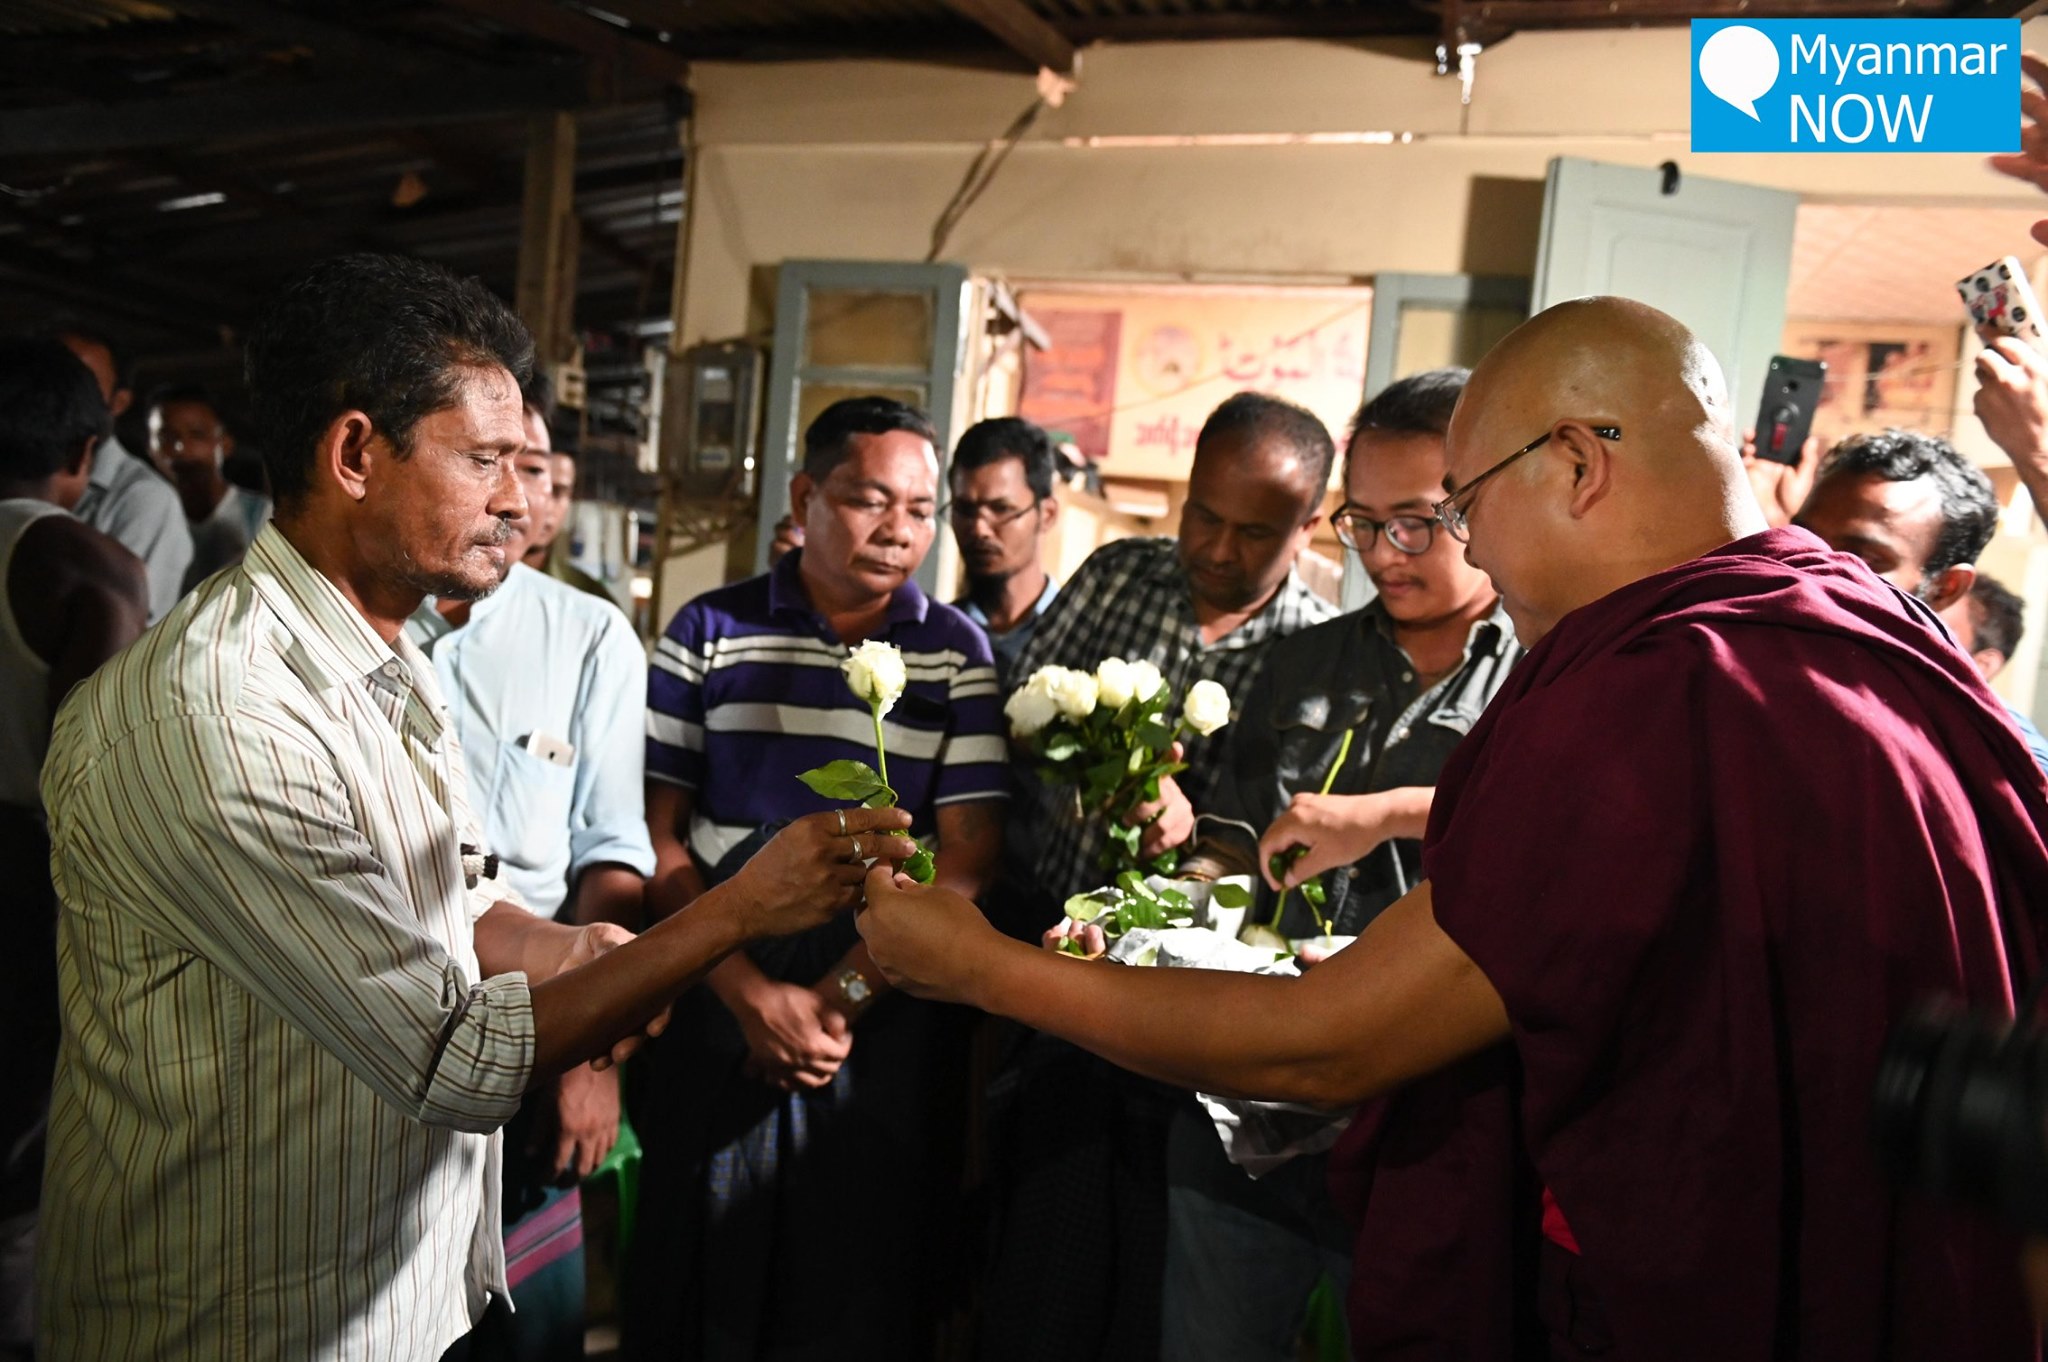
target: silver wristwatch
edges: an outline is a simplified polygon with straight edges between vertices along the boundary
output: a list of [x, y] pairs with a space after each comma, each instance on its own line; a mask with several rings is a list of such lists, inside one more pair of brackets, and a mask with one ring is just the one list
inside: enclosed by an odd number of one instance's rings
[[847, 969], [838, 976], [836, 982], [841, 997], [851, 1008], [858, 1009], [863, 1007], [873, 998], [873, 990], [868, 980], [858, 969]]

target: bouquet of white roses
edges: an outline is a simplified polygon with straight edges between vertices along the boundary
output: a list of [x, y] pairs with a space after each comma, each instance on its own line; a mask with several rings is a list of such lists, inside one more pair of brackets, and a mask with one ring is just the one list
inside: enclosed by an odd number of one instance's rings
[[1126, 825], [1125, 818], [1139, 804], [1159, 799], [1161, 780], [1186, 768], [1172, 750], [1183, 733], [1213, 734], [1230, 720], [1230, 696], [1217, 682], [1202, 679], [1189, 688], [1176, 719], [1166, 717], [1174, 699], [1158, 668], [1150, 662], [1110, 657], [1092, 673], [1058, 666], [1040, 667], [1004, 705], [1013, 736], [1029, 748], [1044, 781], [1073, 788], [1079, 812], [1104, 814], [1108, 837], [1100, 863], [1114, 874], [1129, 870], [1168, 872], [1179, 862], [1172, 850], [1148, 863], [1140, 859], [1141, 828]]
[[[872, 808], [895, 807], [898, 795], [889, 784], [882, 719], [907, 688], [907, 672], [900, 651], [891, 644], [873, 640], [860, 643], [840, 665], [852, 691], [870, 706], [879, 770], [859, 760], [841, 759], [800, 774], [798, 778], [815, 792], [827, 798], [846, 799]], [[921, 883], [930, 883], [935, 873], [933, 852], [922, 848], [902, 864], [902, 872]]]

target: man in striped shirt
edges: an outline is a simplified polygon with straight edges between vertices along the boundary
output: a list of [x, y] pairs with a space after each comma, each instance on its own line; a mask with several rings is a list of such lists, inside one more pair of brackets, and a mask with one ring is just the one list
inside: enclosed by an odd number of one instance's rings
[[518, 384], [532, 357], [524, 328], [483, 286], [410, 259], [360, 255], [323, 262], [289, 286], [248, 342], [248, 380], [278, 512], [243, 560], [182, 600], [163, 624], [77, 689], [59, 714], [42, 781], [59, 899], [58, 975], [64, 1029], [52, 1107], [39, 1278], [39, 1356], [48, 1359], [432, 1359], [460, 1341], [504, 1279], [497, 1130], [527, 1090], [586, 1060], [615, 1061], [701, 971], [757, 933], [810, 927], [854, 902], [862, 857], [901, 855], [881, 830], [909, 824], [901, 813], [869, 810], [797, 823], [692, 912], [633, 940], [617, 925], [559, 926], [522, 910], [499, 882], [466, 801], [462, 756], [430, 665], [401, 630], [423, 596], [486, 595], [502, 575], [511, 523], [526, 510], [511, 460], [524, 442]]
[[[730, 957], [678, 1005], [678, 1024], [647, 1058], [633, 1115], [647, 1152], [625, 1314], [629, 1357], [928, 1357], [934, 1323], [957, 1299], [958, 1246], [944, 1233], [958, 1194], [957, 1164], [965, 1121], [965, 1035], [958, 1016], [888, 992], [847, 919], [764, 949]], [[809, 427], [791, 501], [806, 538], [766, 575], [705, 594], [682, 608], [658, 646], [649, 685], [648, 811], [659, 868], [647, 894], [651, 914], [688, 917], [767, 827], [830, 805], [795, 777], [838, 757], [874, 762], [874, 722], [838, 669], [853, 643], [881, 639], [902, 650], [909, 686], [883, 723], [890, 781], [920, 833], [936, 833], [938, 882], [984, 886], [1000, 855], [999, 807], [1007, 792], [1007, 754], [989, 642], [959, 610], [928, 598], [912, 579], [934, 539], [938, 484], [934, 429], [919, 411], [883, 398], [855, 398], [832, 405]], [[882, 1175], [885, 1192], [848, 1198]]]

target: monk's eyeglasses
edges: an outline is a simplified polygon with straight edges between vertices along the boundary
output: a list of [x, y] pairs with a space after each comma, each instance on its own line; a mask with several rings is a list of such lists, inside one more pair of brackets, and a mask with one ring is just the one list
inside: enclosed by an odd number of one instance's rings
[[[1551, 439], [1553, 432], [1546, 432], [1534, 440], [1510, 454], [1431, 507], [1434, 517], [1452, 537], [1460, 542], [1469, 542], [1469, 525], [1467, 517], [1476, 490], [1488, 480], [1521, 458], [1539, 448]], [[1619, 441], [1622, 433], [1618, 425], [1597, 425], [1590, 427], [1593, 434], [1604, 440]]]

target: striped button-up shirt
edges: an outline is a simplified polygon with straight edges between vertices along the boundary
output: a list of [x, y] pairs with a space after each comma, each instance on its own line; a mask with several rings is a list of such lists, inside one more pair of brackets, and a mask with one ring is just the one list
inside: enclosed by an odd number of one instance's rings
[[466, 887], [459, 843], [477, 839], [463, 793], [462, 762], [427, 661], [403, 636], [389, 646], [272, 525], [240, 565], [214, 578], [71, 696], [58, 717], [43, 778], [61, 912], [57, 948], [64, 1035], [52, 1102], [39, 1264], [39, 1355], [47, 1359], [432, 1359], [467, 1330], [503, 1277], [496, 1128], [518, 1108], [534, 1055], [531, 1003], [524, 976], [480, 977], [472, 923], [502, 891], [489, 879]]

